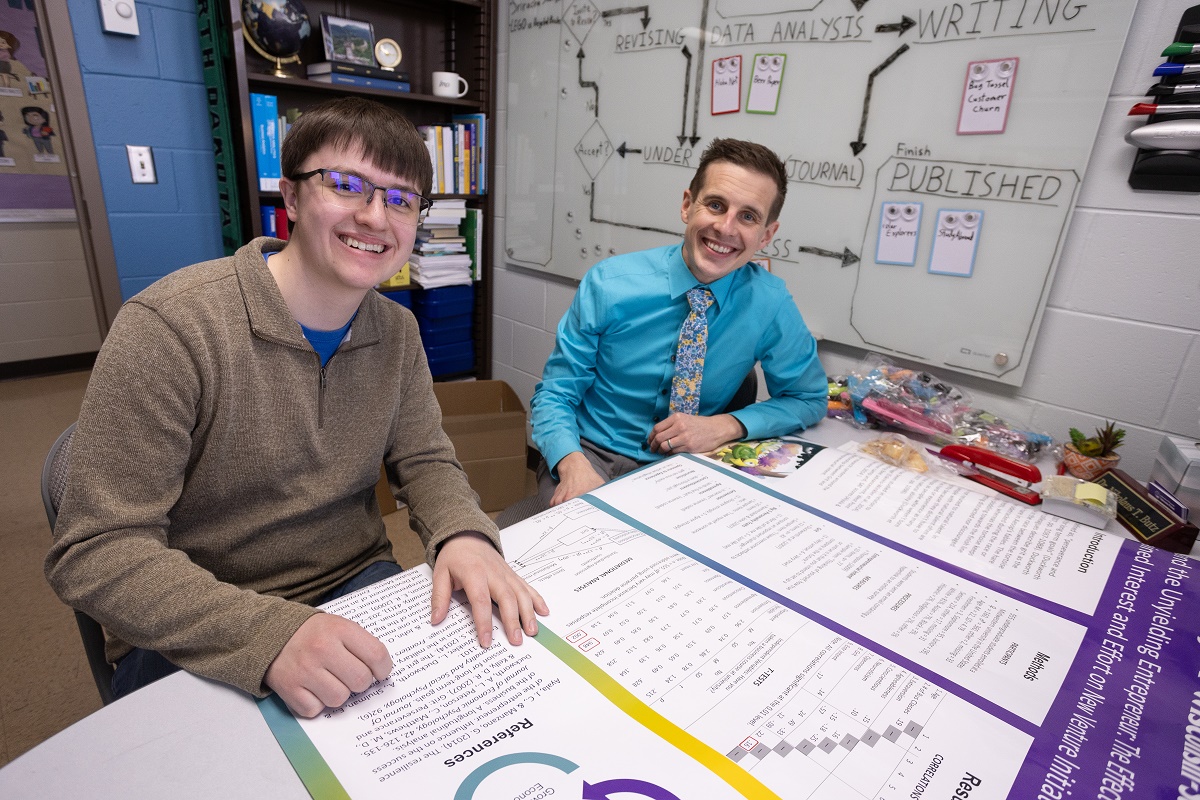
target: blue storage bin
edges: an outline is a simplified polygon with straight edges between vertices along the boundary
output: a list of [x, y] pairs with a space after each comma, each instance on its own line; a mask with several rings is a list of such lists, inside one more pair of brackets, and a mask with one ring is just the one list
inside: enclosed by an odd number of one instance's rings
[[429, 365], [431, 374], [437, 376], [460, 372], [471, 371], [474, 367], [474, 345], [471, 340], [451, 344], [437, 345], [425, 345], [425, 351]]
[[420, 334], [423, 343], [428, 346], [434, 346], [467, 341], [473, 339], [473, 315], [467, 314], [452, 317], [434, 318], [417, 317]]
[[383, 291], [379, 292], [382, 296], [400, 304], [407, 308], [412, 309], [412, 290], [404, 289], [406, 290]]
[[474, 311], [474, 285], [460, 285], [443, 287], [432, 289], [424, 289], [414, 292], [412, 309], [417, 316], [432, 319], [468, 315]]

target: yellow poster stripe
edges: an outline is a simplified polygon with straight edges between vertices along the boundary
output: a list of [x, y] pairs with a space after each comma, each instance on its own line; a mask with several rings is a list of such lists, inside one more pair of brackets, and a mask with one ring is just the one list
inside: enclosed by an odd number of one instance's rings
[[656, 712], [547, 627], [544, 622], [539, 621], [539, 632], [534, 638], [631, 718], [712, 772], [743, 796], [752, 800], [782, 800], [776, 794], [723, 754], [718, 752]]

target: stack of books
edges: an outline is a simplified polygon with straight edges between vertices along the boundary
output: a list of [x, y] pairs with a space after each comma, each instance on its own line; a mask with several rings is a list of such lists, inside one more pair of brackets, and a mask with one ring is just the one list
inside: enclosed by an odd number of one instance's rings
[[250, 95], [251, 105], [251, 117], [255, 141], [255, 162], [257, 173], [259, 191], [278, 191], [280, 175], [280, 147], [282, 139], [280, 135], [277, 98], [273, 95], [253, 93]]
[[487, 168], [487, 140], [486, 117], [481, 113], [453, 115], [451, 124], [427, 125], [418, 127], [424, 137], [434, 172], [434, 192], [440, 194], [484, 194], [487, 190], [486, 180]]
[[382, 69], [378, 67], [342, 62], [328, 61], [308, 65], [306, 69], [309, 80], [328, 83], [399, 92], [411, 92], [411, 85], [408, 73]]
[[251, 117], [255, 140], [255, 160], [259, 191], [279, 191], [281, 145], [284, 138], [301, 113], [299, 109], [294, 107], [285, 109], [280, 113], [277, 99], [274, 95], [251, 93]]
[[287, 213], [285, 207], [263, 204], [260, 207], [262, 235], [284, 240], [288, 240], [289, 234]]
[[418, 229], [413, 254], [409, 259], [412, 279], [426, 289], [455, 285], [468, 285], [472, 283], [474, 262], [467, 249], [467, 240], [460, 229], [468, 213], [463, 199], [440, 199], [434, 201], [425, 220]]

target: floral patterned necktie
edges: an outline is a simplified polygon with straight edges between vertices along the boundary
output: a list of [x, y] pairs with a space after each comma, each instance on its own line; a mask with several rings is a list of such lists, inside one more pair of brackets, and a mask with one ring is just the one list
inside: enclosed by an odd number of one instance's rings
[[686, 292], [690, 311], [681, 327], [675, 363], [675, 370], [669, 407], [672, 413], [698, 414], [700, 391], [708, 337], [707, 309], [715, 302], [711, 290], [702, 286], [698, 286]]

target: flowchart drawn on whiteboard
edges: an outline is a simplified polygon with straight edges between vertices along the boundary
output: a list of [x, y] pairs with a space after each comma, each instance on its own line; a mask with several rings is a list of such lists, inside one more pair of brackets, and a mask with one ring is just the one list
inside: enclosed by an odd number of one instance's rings
[[[772, 146], [785, 162], [790, 186], [778, 234], [757, 256], [789, 286], [810, 327], [825, 338], [1015, 385], [1023, 381], [1070, 217], [1136, 0], [1116, 0], [1100, 5], [1070, 0], [989, 0], [905, 5], [866, 0], [681, 0], [626, 6], [589, 0], [511, 0], [508, 4], [508, 94], [505, 252], [508, 263], [577, 279], [605, 256], [677, 241], [683, 233], [678, 204], [707, 142], [728, 135]], [[921, 209], [915, 225], [902, 220], [883, 217], [886, 209]]]

